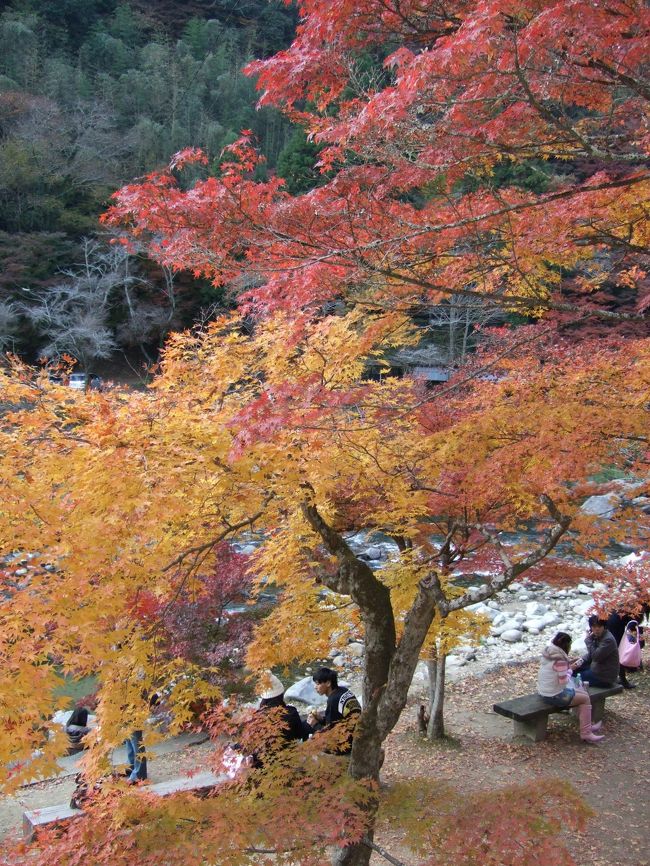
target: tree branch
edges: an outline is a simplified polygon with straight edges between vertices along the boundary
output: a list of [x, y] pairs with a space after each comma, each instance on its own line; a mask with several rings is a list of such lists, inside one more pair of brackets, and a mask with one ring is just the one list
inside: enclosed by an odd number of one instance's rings
[[[494, 578], [477, 590], [465, 593], [449, 602], [448, 611], [452, 611], [464, 608], [468, 605], [489, 598], [512, 582], [521, 574], [545, 558], [556, 545], [569, 528], [572, 518], [561, 513], [551, 498], [544, 494], [540, 498], [555, 522], [551, 529], [547, 532], [545, 541], [542, 543], [523, 559], [504, 568], [502, 574]], [[500, 546], [498, 539], [496, 544]]]
[[366, 837], [362, 841], [362, 843], [378, 854], [394, 866], [408, 866], [402, 861], [401, 861], [392, 855], [384, 848], [378, 845]]
[[386, 686], [389, 664], [395, 650], [396, 638], [395, 624], [389, 589], [379, 580], [367, 563], [357, 558], [342, 536], [325, 521], [314, 504], [303, 502], [302, 512], [308, 524], [316, 534], [320, 536], [328, 551], [337, 558], [339, 565], [338, 574], [334, 576], [324, 576], [323, 581], [332, 591], [349, 595], [358, 606], [364, 626], [366, 659], [364, 670], [364, 713], [374, 713], [380, 694]]
[[[230, 525], [221, 533], [216, 537], [202, 544], [186, 549], [180, 555], [163, 567], [162, 571], [165, 573], [175, 566], [179, 565], [189, 556], [195, 555], [196, 556], [213, 548], [231, 534], [246, 527], [251, 527], [255, 521], [259, 519], [265, 511], [262, 509], [255, 514], [243, 520], [236, 524]], [[264, 504], [268, 504], [268, 499]]]

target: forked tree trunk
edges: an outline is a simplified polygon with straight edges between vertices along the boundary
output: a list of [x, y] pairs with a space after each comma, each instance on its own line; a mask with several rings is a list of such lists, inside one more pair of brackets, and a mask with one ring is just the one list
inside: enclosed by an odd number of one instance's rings
[[[351, 597], [359, 609], [364, 628], [366, 653], [364, 666], [363, 709], [355, 731], [349, 768], [350, 775], [356, 779], [378, 781], [384, 754], [382, 744], [396, 724], [407, 701], [408, 692], [424, 642], [429, 631], [438, 605], [443, 601], [445, 610], [443, 614], [492, 595], [510, 583], [521, 573], [547, 555], [568, 528], [570, 519], [560, 514], [552, 501], [545, 497], [551, 516], [559, 521], [547, 535], [544, 543], [515, 566], [510, 567], [477, 598], [469, 595], [451, 599], [445, 597], [436, 572], [419, 583], [416, 596], [404, 620], [402, 633], [398, 641], [389, 589], [377, 577], [367, 564], [356, 557], [340, 533], [336, 532], [322, 517], [314, 504], [306, 500], [302, 509], [306, 521], [321, 538], [327, 549], [338, 561], [337, 573], [323, 576], [323, 583], [334, 592]], [[443, 711], [445, 667], [445, 656], [441, 654], [435, 669], [435, 690], [431, 706], [431, 736], [444, 736]], [[333, 866], [369, 866], [371, 846], [361, 843], [337, 849], [332, 858]], [[368, 816], [366, 837], [369, 843], [373, 841], [377, 803], [367, 803]]]
[[444, 717], [445, 678], [446, 664], [446, 654], [441, 654], [427, 661], [427, 667], [429, 679], [429, 719], [427, 727], [427, 738], [431, 740], [440, 739], [445, 736]]
[[[384, 754], [376, 720], [376, 716], [372, 714], [369, 719], [366, 715], [361, 719], [355, 730], [355, 735], [349, 769], [350, 775], [356, 779], [371, 779], [378, 782], [380, 769], [383, 762]], [[332, 866], [368, 866], [372, 851], [368, 844], [361, 843], [336, 849], [331, 856]], [[366, 804], [369, 820], [366, 835], [367, 840], [371, 842], [374, 836], [375, 815], [378, 803], [372, 801]]]

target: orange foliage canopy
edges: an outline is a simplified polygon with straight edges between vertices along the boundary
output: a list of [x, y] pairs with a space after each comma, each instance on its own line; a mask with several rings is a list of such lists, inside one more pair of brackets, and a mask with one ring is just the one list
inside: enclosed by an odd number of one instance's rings
[[[219, 320], [197, 335], [178, 335], [167, 346], [160, 374], [147, 391], [76, 394], [32, 377], [20, 367], [3, 374], [3, 397], [15, 407], [3, 417], [2, 533], [14, 550], [37, 550], [58, 568], [21, 583], [15, 574], [4, 584], [11, 601], [1, 606], [0, 652], [3, 666], [0, 749], [14, 783], [49, 769], [64, 747], [61, 737], [43, 738], [59, 681], [54, 659], [65, 673], [98, 675], [100, 733], [87, 760], [101, 774], [110, 751], [136, 723], [147, 729], [145, 693], [164, 688], [169, 695], [173, 732], [187, 720], [191, 703], [218, 697], [207, 671], [159, 652], [161, 631], [136, 620], [131, 601], [144, 593], [167, 600], [192, 587], [193, 569], [223, 541], [255, 532], [263, 542], [254, 558], [260, 588], [270, 581], [282, 592], [278, 605], [260, 626], [248, 655], [254, 669], [312, 658], [365, 633], [368, 644], [364, 692], [369, 730], [383, 739], [399, 716], [419, 653], [440, 613], [451, 613], [477, 598], [455, 587], [449, 576], [457, 565], [469, 571], [491, 549], [495, 576], [483, 590], [485, 597], [545, 557], [567, 532], [593, 556], [612, 534], [628, 542], [648, 527], [625, 516], [604, 528], [579, 509], [585, 495], [603, 488], [590, 478], [603, 463], [641, 469], [650, 367], [646, 342], [629, 344], [625, 355], [603, 349], [585, 365], [569, 349], [563, 358], [533, 369], [525, 359], [502, 361], [498, 380], [473, 379], [434, 402], [415, 380], [364, 381], [360, 376], [366, 356], [408, 336], [409, 322], [352, 313], [300, 326], [301, 339], [293, 341], [286, 317], [274, 317], [246, 336], [237, 317]], [[371, 572], [346, 547], [346, 533], [359, 528], [379, 530], [399, 540], [405, 551], [383, 572]], [[352, 797], [348, 841], [364, 826], [354, 804], [367, 788], [341, 788], [334, 801], [322, 778], [316, 783], [327, 828], [338, 827], [342, 797]], [[108, 818], [131, 828], [136, 802], [130, 798], [121, 809], [99, 812], [97, 832]], [[505, 549], [497, 536], [530, 521], [539, 533]], [[273, 812], [296, 769], [280, 768], [266, 806]], [[193, 806], [207, 822], [205, 845], [225, 833], [218, 808], [211, 824], [206, 807]], [[158, 805], [137, 844], [152, 845]], [[357, 778], [375, 775], [365, 746]], [[64, 846], [81, 844], [91, 831], [79, 826]], [[189, 814], [183, 797], [164, 821]], [[179, 859], [189, 844], [184, 831], [177, 834]], [[373, 610], [385, 618], [377, 641]], [[285, 844], [266, 827], [267, 844]], [[378, 676], [388, 683], [373, 703]]]
[[[218, 174], [184, 187], [182, 166], [204, 160], [192, 149], [177, 155], [170, 167], [120, 191], [106, 219], [140, 236], [163, 262], [246, 290], [239, 299], [244, 312], [260, 314], [254, 321], [230, 314], [195, 332], [171, 337], [159, 373], [147, 391], [76, 395], [34, 377], [17, 363], [2, 373], [0, 534], [14, 550], [36, 550], [58, 570], [23, 581], [5, 576], [6, 603], [0, 607], [0, 762], [14, 783], [52, 767], [62, 738], [44, 739], [59, 672], [98, 675], [100, 728], [87, 764], [99, 774], [111, 749], [134, 727], [147, 725], [146, 693], [166, 687], [174, 731], [188, 721], [190, 704], [219, 698], [205, 670], [160, 654], [156, 622], [144, 628], [132, 614], [139, 593], [163, 601], [191, 591], [193, 576], [224, 540], [258, 539], [254, 568], [258, 587], [273, 582], [280, 601], [256, 632], [247, 660], [254, 670], [324, 655], [351, 637], [365, 637], [364, 704], [347, 777], [338, 764], [321, 780], [280, 767], [253, 796], [236, 795], [226, 824], [217, 804], [180, 801], [162, 815], [130, 797], [121, 811], [106, 800], [95, 827], [118, 829], [112, 849], [92, 850], [96, 862], [116, 862], [135, 846], [141, 863], [161, 844], [170, 862], [201, 863], [220, 845], [219, 862], [246, 862], [259, 846], [287, 845], [280, 830], [300, 825], [293, 804], [281, 803], [289, 779], [307, 788], [305, 821], [323, 820], [321, 835], [298, 834], [286, 860], [315, 863], [341, 826], [349, 843], [339, 862], [366, 863], [377, 802], [382, 743], [400, 716], [420, 653], [443, 620], [499, 590], [570, 542], [572, 553], [603, 561], [611, 540], [640, 544], [648, 538], [648, 514], [623, 506], [607, 524], [580, 508], [586, 496], [609, 491], [600, 471], [618, 472], [647, 494], [650, 341], [646, 337], [647, 136], [640, 105], [648, 97], [640, 73], [649, 13], [641, 2], [467, 0], [442, 4], [414, 0], [304, 2], [298, 39], [285, 53], [252, 65], [266, 101], [283, 105], [323, 145], [323, 184], [303, 196], [288, 196], [280, 179], [252, 180], [259, 159], [247, 134], [230, 148]], [[437, 303], [452, 295], [542, 320], [519, 329], [493, 331], [483, 352], [434, 392], [412, 378], [365, 379], [369, 358], [381, 365], [388, 350], [418, 342], [409, 314], [414, 305]], [[578, 321], [634, 319], [642, 335], [570, 342], [561, 315]], [[376, 572], [352, 552], [350, 532], [379, 531], [395, 540], [394, 562]], [[632, 312], [603, 310], [593, 298], [603, 286], [633, 295]], [[492, 576], [479, 591], [465, 591], [453, 581], [454, 570], [472, 572], [489, 561]], [[67, 848], [70, 864], [90, 839], [91, 821]], [[517, 169], [544, 179], [537, 192], [517, 182]], [[360, 52], [386, 61], [364, 76]], [[506, 547], [500, 533], [524, 527], [529, 533]], [[464, 841], [446, 825], [455, 849]], [[535, 825], [553, 836], [552, 821]]]

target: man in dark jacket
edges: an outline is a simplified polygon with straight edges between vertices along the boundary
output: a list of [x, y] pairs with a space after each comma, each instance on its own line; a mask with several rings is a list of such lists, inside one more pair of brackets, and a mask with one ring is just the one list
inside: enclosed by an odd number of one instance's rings
[[346, 745], [337, 750], [339, 754], [349, 754], [352, 744], [352, 730], [357, 717], [361, 712], [361, 707], [355, 695], [348, 688], [338, 685], [338, 678], [336, 672], [326, 667], [321, 667], [314, 673], [313, 678], [316, 690], [319, 694], [327, 696], [327, 703], [325, 711], [311, 713], [307, 718], [307, 725], [313, 733], [330, 728], [336, 723], [345, 722], [350, 729], [350, 735]]
[[608, 687], [613, 685], [617, 682], [619, 674], [619, 663], [618, 646], [614, 637], [607, 628], [606, 620], [602, 619], [596, 615], [591, 615], [589, 619], [590, 632], [586, 639], [587, 655], [580, 660], [574, 667], [574, 671], [581, 674], [583, 681], [587, 684], [599, 687]]

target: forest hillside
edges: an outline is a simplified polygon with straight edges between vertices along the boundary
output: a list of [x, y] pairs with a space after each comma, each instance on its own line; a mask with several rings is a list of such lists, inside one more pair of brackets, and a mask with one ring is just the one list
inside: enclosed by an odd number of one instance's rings
[[242, 66], [253, 57], [266, 57], [289, 44], [295, 29], [296, 11], [279, 0], [192, 0], [182, 3], [165, 0], [12, 0], [0, 12], [0, 347], [35, 357], [47, 349], [80, 353], [59, 333], [73, 310], [95, 334], [91, 353], [100, 359], [118, 348], [153, 353], [172, 322], [183, 326], [219, 297], [208, 283], [193, 284], [191, 293], [171, 284], [172, 274], [162, 274], [140, 258], [109, 249], [97, 223], [115, 188], [167, 163], [172, 154], [189, 145], [201, 147], [209, 156], [208, 172], [216, 170], [222, 148], [236, 139], [242, 129], [251, 129], [267, 159], [267, 170], [273, 171], [294, 131], [274, 108], [256, 109], [255, 82], [241, 73]]

